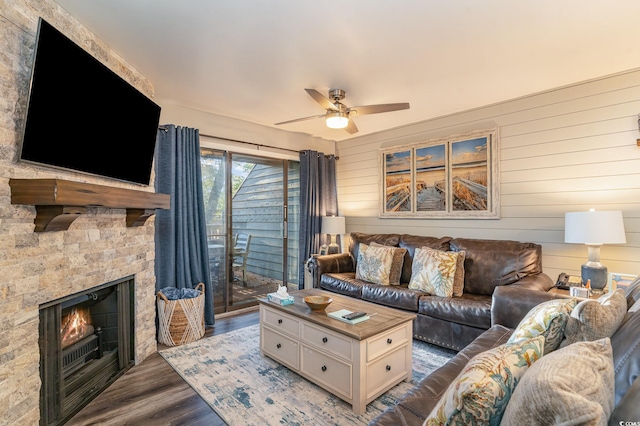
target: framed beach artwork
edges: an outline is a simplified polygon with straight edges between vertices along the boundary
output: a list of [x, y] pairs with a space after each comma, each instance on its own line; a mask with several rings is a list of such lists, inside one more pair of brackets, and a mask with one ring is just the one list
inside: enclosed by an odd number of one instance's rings
[[618, 288], [626, 288], [635, 281], [638, 277], [637, 275], [618, 273], [613, 272], [608, 274], [608, 284], [607, 288], [609, 293], [614, 291]]
[[413, 151], [410, 149], [394, 151], [385, 153], [384, 158], [384, 200], [383, 212], [394, 214], [411, 213], [413, 201], [411, 186], [412, 188], [412, 173]]
[[381, 149], [382, 172], [384, 176], [381, 196], [383, 200], [380, 211], [380, 217], [453, 218], [474, 218], [495, 219], [499, 218], [499, 169], [497, 129], [490, 129], [391, 148]]

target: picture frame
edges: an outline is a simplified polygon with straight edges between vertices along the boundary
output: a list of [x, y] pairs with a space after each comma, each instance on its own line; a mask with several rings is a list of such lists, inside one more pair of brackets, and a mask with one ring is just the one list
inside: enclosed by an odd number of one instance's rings
[[425, 218], [498, 219], [500, 203], [499, 196], [499, 161], [498, 130], [495, 128], [476, 131], [388, 148], [381, 149], [381, 197], [379, 218]]
[[618, 288], [625, 288], [635, 281], [638, 277], [637, 275], [612, 272], [608, 274], [608, 278], [607, 291], [610, 293], [614, 291]]

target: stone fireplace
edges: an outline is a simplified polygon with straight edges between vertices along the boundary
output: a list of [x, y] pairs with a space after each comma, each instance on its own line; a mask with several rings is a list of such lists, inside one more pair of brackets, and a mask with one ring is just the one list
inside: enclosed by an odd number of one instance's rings
[[39, 311], [40, 378], [42, 383], [40, 393], [40, 425], [55, 425], [62, 424], [70, 418], [132, 366], [134, 358], [132, 337], [134, 332], [131, 317], [134, 295], [132, 291], [135, 283], [133, 277], [125, 278], [108, 283], [41, 305]]
[[[0, 77], [3, 95], [0, 104], [0, 277], [0, 416], [0, 424], [38, 425], [40, 421], [40, 399], [42, 383], [40, 376], [39, 330], [41, 325], [40, 308], [51, 303], [127, 277], [133, 277], [130, 320], [131, 330], [130, 358], [136, 365], [157, 350], [155, 319], [155, 266], [154, 219], [150, 218], [143, 226], [127, 227], [127, 209], [91, 206], [64, 231], [35, 232], [36, 206], [25, 204], [11, 204], [10, 179], [62, 179], [141, 191], [154, 192], [153, 185], [144, 187], [17, 162], [23, 121], [29, 87], [29, 78], [38, 17], [44, 18], [97, 57], [110, 68], [153, 99], [153, 86], [147, 79], [114, 52], [53, 0], [20, 0], [0, 9], [0, 45], [3, 53], [0, 57]], [[65, 126], [52, 130], [51, 137], [64, 137]]]

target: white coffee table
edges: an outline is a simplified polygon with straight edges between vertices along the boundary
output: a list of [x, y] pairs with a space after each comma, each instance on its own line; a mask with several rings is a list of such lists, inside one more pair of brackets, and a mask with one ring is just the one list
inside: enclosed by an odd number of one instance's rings
[[[260, 354], [268, 356], [352, 405], [354, 413], [358, 415], [365, 413], [367, 404], [403, 380], [412, 380], [412, 321], [417, 315], [317, 289], [308, 289], [291, 293], [295, 300], [293, 305], [282, 306], [260, 298]], [[331, 318], [326, 314], [341, 309], [366, 312], [373, 315], [370, 319], [353, 325]], [[303, 301], [303, 297], [309, 295], [327, 295], [334, 300], [323, 312], [312, 312]]]

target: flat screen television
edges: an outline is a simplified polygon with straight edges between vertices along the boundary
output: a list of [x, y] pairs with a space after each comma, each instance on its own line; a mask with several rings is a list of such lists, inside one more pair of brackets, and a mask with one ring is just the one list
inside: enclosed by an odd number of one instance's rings
[[151, 100], [80, 47], [40, 17], [38, 27], [27, 109], [20, 155], [20, 160], [144, 185], [149, 185], [161, 108]]

